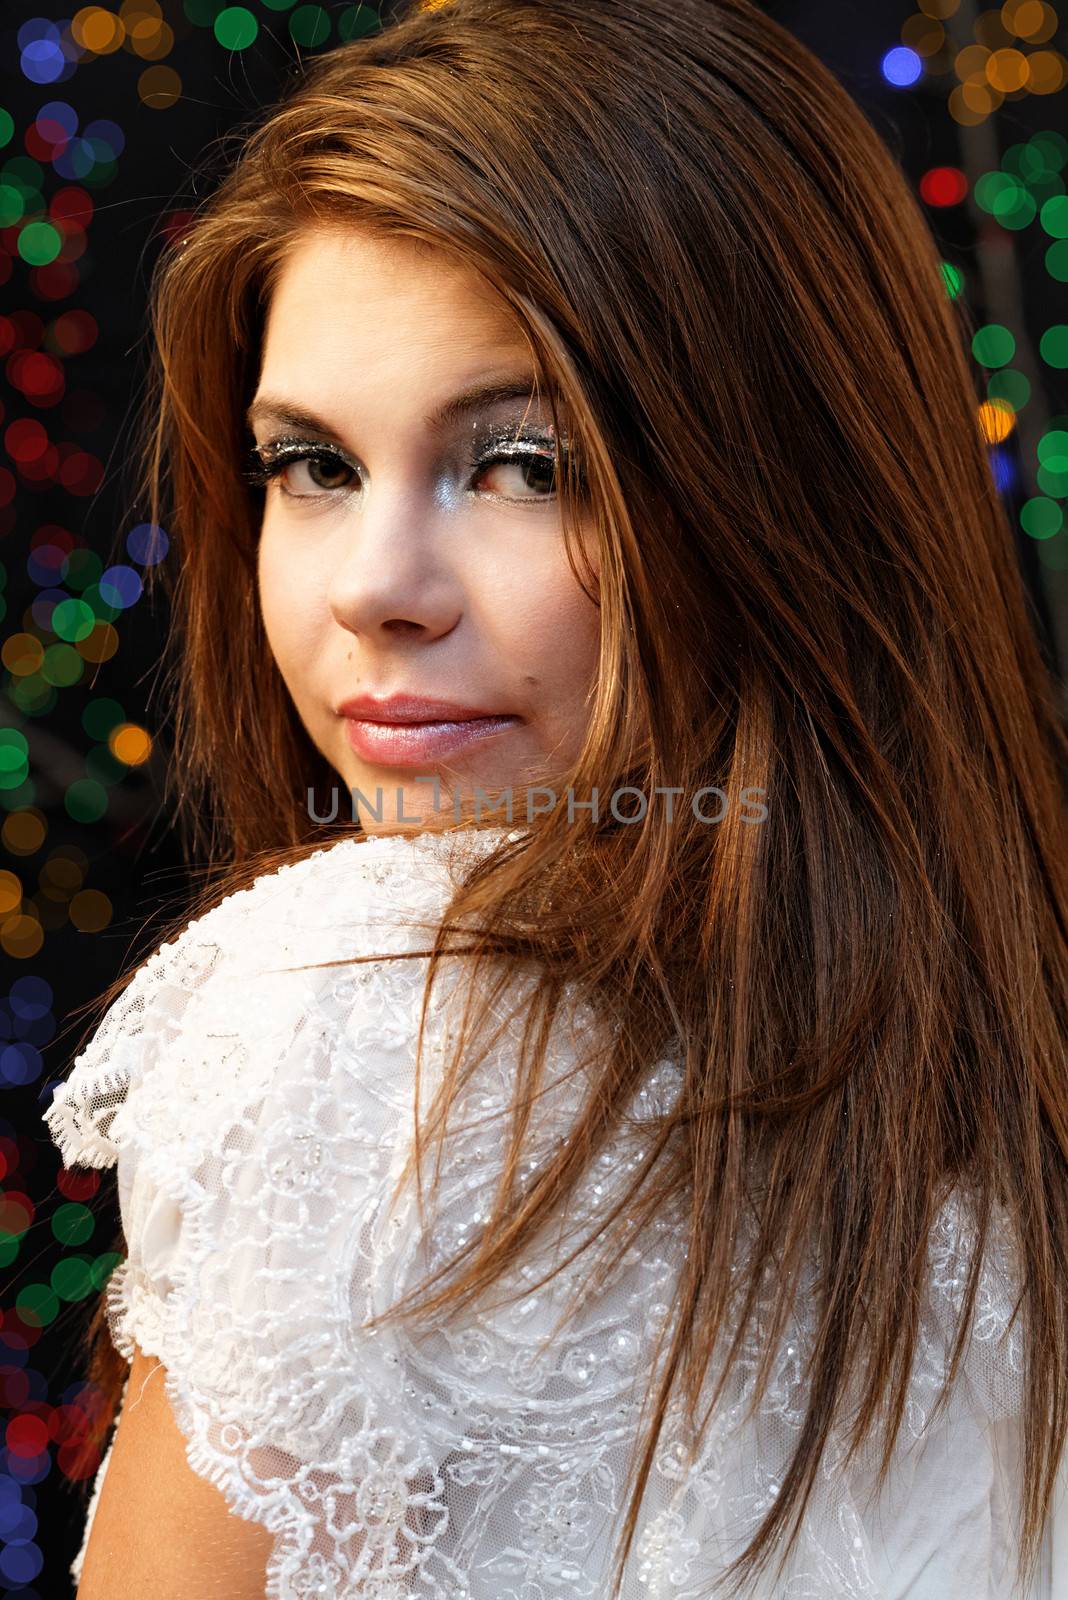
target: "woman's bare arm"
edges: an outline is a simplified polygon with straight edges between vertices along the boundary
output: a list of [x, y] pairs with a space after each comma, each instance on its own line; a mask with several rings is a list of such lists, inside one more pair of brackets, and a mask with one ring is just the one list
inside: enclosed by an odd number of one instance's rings
[[165, 1370], [159, 1360], [136, 1349], [128, 1384], [85, 1553], [77, 1600], [188, 1600], [263, 1600], [266, 1566], [273, 1536], [261, 1525], [232, 1514], [220, 1490], [189, 1468], [184, 1443], [164, 1390]]

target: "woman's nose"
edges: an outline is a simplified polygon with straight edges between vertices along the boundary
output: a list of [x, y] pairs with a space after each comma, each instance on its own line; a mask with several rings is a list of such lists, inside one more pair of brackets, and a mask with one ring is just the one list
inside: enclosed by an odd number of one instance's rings
[[452, 630], [464, 612], [461, 575], [447, 559], [445, 543], [435, 522], [441, 513], [414, 503], [410, 494], [382, 491], [376, 497], [376, 503], [364, 506], [344, 523], [339, 555], [332, 566], [328, 580], [328, 604], [339, 625], [362, 637], [412, 635], [436, 638]]

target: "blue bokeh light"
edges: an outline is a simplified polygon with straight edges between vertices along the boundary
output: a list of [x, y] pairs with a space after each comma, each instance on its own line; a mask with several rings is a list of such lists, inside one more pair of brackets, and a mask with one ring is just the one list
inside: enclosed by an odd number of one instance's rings
[[1009, 451], [995, 446], [988, 448], [988, 458], [996, 487], [1000, 495], [1010, 495], [1015, 489], [1018, 477], [1015, 461]]
[[906, 46], [898, 46], [887, 51], [882, 60], [881, 67], [885, 79], [896, 87], [911, 87], [923, 76], [924, 66], [922, 57], [914, 50]]
[[126, 539], [126, 548], [131, 558], [146, 566], [157, 564], [165, 558], [170, 546], [169, 537], [160, 526], [150, 523], [140, 523], [129, 532]]
[[34, 1022], [49, 1014], [54, 998], [52, 986], [41, 976], [27, 975], [19, 978], [12, 984], [9, 996], [9, 1004], [13, 1013], [18, 1017], [26, 1021]]
[[125, 146], [125, 134], [116, 122], [101, 118], [90, 122], [83, 131], [85, 139], [103, 142], [108, 148], [112, 159], [118, 158]]
[[35, 120], [39, 125], [43, 123], [53, 123], [62, 128], [68, 140], [74, 135], [78, 126], [78, 114], [70, 104], [61, 100], [52, 100], [42, 105]]
[[53, 166], [58, 175], [69, 181], [78, 181], [90, 174], [98, 163], [108, 158], [102, 146], [83, 136], [79, 136], [71, 139], [67, 146], [54, 157]]
[[40, 1052], [24, 1039], [6, 1044], [0, 1051], [0, 1087], [20, 1087], [36, 1082], [40, 1077], [43, 1070], [43, 1062]]
[[12, 1585], [24, 1584], [39, 1576], [45, 1561], [40, 1547], [31, 1541], [24, 1542], [9, 1542], [0, 1549], [0, 1578]]
[[31, 614], [36, 625], [45, 630], [51, 629], [52, 613], [57, 605], [72, 598], [70, 594], [62, 588], [51, 587], [38, 592], [31, 603]]
[[126, 609], [135, 604], [141, 595], [143, 587], [141, 577], [133, 568], [122, 563], [108, 568], [101, 575], [98, 586], [101, 597], [108, 605], [120, 609]]

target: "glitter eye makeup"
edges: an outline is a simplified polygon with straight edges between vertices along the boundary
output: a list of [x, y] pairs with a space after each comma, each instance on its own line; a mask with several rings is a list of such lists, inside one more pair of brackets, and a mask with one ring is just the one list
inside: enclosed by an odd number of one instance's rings
[[[322, 463], [328, 471], [355, 474], [357, 470], [333, 447], [319, 442], [290, 437], [284, 437], [251, 448], [248, 455], [249, 465], [243, 476], [253, 488], [265, 488], [291, 466], [304, 461]], [[297, 499], [319, 499], [319, 494], [306, 495], [296, 494], [279, 481], [279, 488], [286, 497]], [[322, 492], [329, 496], [346, 491], [350, 485], [344, 484], [337, 487], [324, 486]]]
[[[243, 477], [253, 488], [264, 489], [276, 479], [280, 492], [288, 499], [317, 501], [344, 496], [359, 482], [359, 470], [337, 446], [288, 434], [251, 448]], [[496, 426], [481, 432], [469, 470], [475, 480], [497, 468], [513, 468], [520, 481], [519, 487], [548, 490], [527, 495], [491, 491], [490, 498], [521, 504], [549, 503], [556, 499], [556, 463], [554, 435], [551, 430], [517, 431], [515, 426]], [[307, 462], [326, 478], [349, 475], [345, 482], [330, 484], [311, 479], [315, 492], [299, 493], [288, 487], [281, 478], [291, 467]], [[565, 443], [560, 450], [565, 469], [571, 452]], [[581, 468], [576, 475], [581, 489], [586, 485]]]

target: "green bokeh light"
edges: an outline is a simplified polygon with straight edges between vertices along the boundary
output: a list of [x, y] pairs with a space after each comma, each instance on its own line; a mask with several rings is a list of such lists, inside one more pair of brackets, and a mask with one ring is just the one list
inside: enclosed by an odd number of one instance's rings
[[109, 1251], [99, 1254], [91, 1264], [90, 1269], [95, 1289], [99, 1292], [104, 1289], [110, 1277], [123, 1257], [115, 1252]]
[[21, 679], [12, 681], [7, 687], [8, 696], [19, 711], [25, 716], [39, 716], [48, 714], [53, 710], [58, 698], [56, 689], [45, 681], [38, 672]]
[[999, 371], [992, 373], [987, 383], [987, 394], [990, 399], [1003, 401], [1007, 403], [1017, 412], [1021, 411], [1027, 404], [1031, 396], [1031, 383], [1023, 372], [1010, 367], [1005, 367]]
[[1041, 226], [1050, 237], [1056, 239], [1068, 239], [1068, 196], [1061, 194], [1046, 201], [1041, 209], [1040, 216]]
[[350, 7], [340, 14], [337, 21], [337, 27], [339, 38], [344, 41], [374, 33], [381, 28], [381, 17], [379, 12], [372, 4], [360, 3]]
[[1018, 231], [1030, 225], [1038, 213], [1038, 202], [1028, 190], [1018, 186], [997, 196], [992, 209], [993, 216], [1006, 229]]
[[1053, 243], [1045, 253], [1045, 266], [1051, 277], [1060, 282], [1068, 282], [1068, 239]]
[[107, 188], [115, 179], [118, 173], [118, 162], [112, 158], [107, 158], [96, 162], [78, 181], [86, 187], [100, 189]]
[[113, 621], [120, 613], [122, 608], [111, 604], [102, 596], [98, 583], [94, 581], [86, 587], [83, 598], [88, 603], [99, 620], [106, 621]]
[[114, 727], [127, 719], [123, 708], [117, 700], [105, 697], [98, 697], [87, 704], [82, 713], [82, 727], [89, 737], [101, 743], [105, 743]]
[[962, 292], [964, 281], [962, 272], [958, 267], [944, 259], [941, 263], [941, 271], [948, 298], [955, 300]]
[[1038, 485], [1044, 494], [1055, 499], [1068, 498], [1068, 429], [1052, 428], [1044, 433], [1038, 442], [1036, 452], [1040, 464], [1037, 474]]
[[1035, 193], [1045, 188], [1054, 194], [1059, 180], [1059, 168], [1055, 160], [1051, 160], [1053, 152], [1039, 141], [1032, 140], [1011, 146], [1005, 152], [1002, 159], [1002, 165], [1005, 171], [1015, 174]]
[[72, 598], [58, 602], [53, 609], [51, 617], [51, 625], [54, 632], [61, 638], [70, 643], [76, 643], [91, 634], [96, 625], [96, 618], [91, 608], [82, 600]]
[[85, 661], [73, 646], [65, 643], [51, 645], [46, 649], [39, 674], [49, 683], [56, 687], [67, 687], [80, 681], [85, 671]]
[[15, 789], [25, 782], [28, 775], [29, 761], [28, 743], [25, 737], [20, 731], [12, 729], [0, 729], [0, 789], [10, 791]]
[[47, 265], [57, 258], [62, 248], [62, 236], [51, 223], [43, 221], [33, 221], [26, 224], [18, 233], [17, 246], [20, 257], [29, 265], [35, 266]]
[[1059, 533], [1064, 525], [1063, 509], [1056, 501], [1043, 497], [1032, 497], [1025, 502], [1020, 511], [1020, 524], [1031, 539], [1046, 540]]
[[60, 1303], [56, 1294], [50, 1286], [42, 1283], [36, 1283], [25, 1286], [16, 1296], [16, 1309], [19, 1315], [28, 1325], [44, 1327], [50, 1324], [58, 1314]]
[[108, 803], [107, 791], [101, 784], [90, 778], [76, 780], [69, 785], [64, 796], [64, 805], [68, 814], [75, 821], [88, 823], [100, 820], [106, 814]]
[[1039, 152], [1048, 169], [1052, 171], [1061, 171], [1068, 162], [1068, 140], [1059, 131], [1047, 130], [1032, 136], [1029, 142], [1032, 148]]
[[16, 764], [25, 763], [28, 758], [28, 740], [18, 729], [4, 728], [0, 730], [0, 767], [9, 767]]
[[102, 560], [94, 551], [84, 548], [73, 550], [66, 558], [63, 565], [63, 578], [68, 588], [83, 591], [98, 580], [103, 570]]
[[972, 339], [972, 351], [975, 358], [981, 365], [988, 367], [1001, 367], [1006, 365], [1014, 358], [1016, 350], [1015, 338], [1009, 329], [999, 324], [992, 323], [978, 329]]
[[302, 4], [290, 16], [288, 20], [289, 31], [295, 42], [306, 48], [317, 48], [329, 40], [331, 28], [329, 15], [321, 5]]
[[16, 155], [8, 159], [0, 170], [0, 181], [12, 184], [26, 194], [40, 197], [43, 191], [45, 173], [41, 165], [34, 159], [26, 155]]
[[90, 1262], [86, 1257], [78, 1255], [64, 1257], [52, 1270], [50, 1275], [51, 1287], [59, 1299], [71, 1302], [82, 1300], [95, 1291]]
[[213, 28], [216, 39], [223, 48], [233, 51], [239, 51], [247, 48], [255, 42], [259, 31], [258, 21], [251, 12], [242, 6], [230, 6], [219, 12], [215, 18]]
[[1042, 493], [1055, 499], [1063, 499], [1068, 497], [1068, 471], [1058, 471], [1041, 465], [1037, 470], [1036, 477], [1037, 484]]
[[11, 183], [0, 184], [0, 227], [7, 227], [19, 221], [25, 213], [25, 205], [23, 192]]
[[1036, 454], [1043, 465], [1055, 471], [1062, 472], [1068, 471], [1068, 430], [1053, 428], [1042, 435], [1036, 446]]
[[92, 1211], [82, 1203], [68, 1202], [58, 1207], [51, 1219], [52, 1230], [58, 1242], [71, 1247], [84, 1244], [91, 1238], [95, 1229], [95, 1221]]
[[974, 185], [974, 194], [977, 205], [989, 214], [993, 214], [995, 203], [1007, 193], [1014, 194], [1022, 187], [1011, 174], [1000, 171], [991, 171], [981, 175]]
[[1068, 324], [1057, 324], [1048, 328], [1043, 334], [1039, 344], [1039, 352], [1043, 360], [1050, 366], [1059, 370], [1068, 369]]

